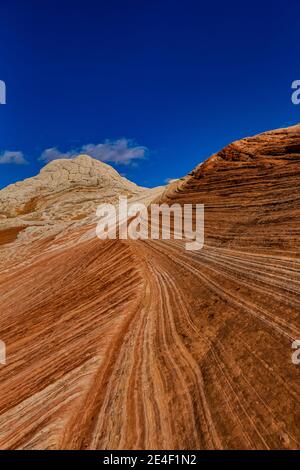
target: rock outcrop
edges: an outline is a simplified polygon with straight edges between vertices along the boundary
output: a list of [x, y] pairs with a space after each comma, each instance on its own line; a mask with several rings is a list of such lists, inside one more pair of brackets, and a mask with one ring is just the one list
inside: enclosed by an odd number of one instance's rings
[[18, 236], [30, 242], [34, 239], [58, 234], [70, 227], [79, 224], [85, 224], [94, 219], [97, 207], [102, 203], [116, 203], [119, 196], [124, 195], [131, 199], [151, 195], [153, 191], [138, 186], [119, 174], [114, 168], [107, 164], [96, 160], [86, 155], [80, 155], [73, 159], [61, 159], [50, 162], [43, 168], [37, 176], [25, 180], [11, 185], [0, 191], [0, 245], [8, 240], [13, 241]]
[[90, 218], [58, 234], [35, 239], [23, 246], [20, 233], [16, 242], [8, 239], [14, 235], [5, 232], [6, 242], [0, 249], [0, 292], [1, 298], [0, 339], [7, 344], [7, 364], [0, 367], [0, 449], [300, 449], [300, 395], [299, 366], [292, 363], [293, 341], [300, 338], [300, 258], [299, 254], [300, 200], [300, 125], [233, 143], [198, 167], [185, 178], [147, 196], [164, 203], [205, 203], [205, 247], [199, 252], [187, 252], [182, 240], [97, 240]]
[[86, 155], [80, 155], [74, 159], [63, 159], [55, 160], [46, 165], [37, 176], [9, 186], [0, 192], [0, 215], [9, 218], [38, 212], [41, 219], [56, 219], [60, 216], [65, 219], [80, 216], [90, 215], [94, 207], [94, 202], [112, 200], [120, 194], [134, 195], [140, 193], [143, 189], [123, 177], [109, 165], [98, 161]]

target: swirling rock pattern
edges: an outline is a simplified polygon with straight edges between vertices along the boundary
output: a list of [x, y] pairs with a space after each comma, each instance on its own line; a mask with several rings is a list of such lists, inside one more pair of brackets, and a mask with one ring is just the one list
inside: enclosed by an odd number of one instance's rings
[[[205, 247], [199, 252], [187, 252], [181, 240], [120, 240], [100, 241], [93, 236], [94, 226], [89, 222], [76, 224], [63, 235], [45, 235], [28, 243], [19, 234], [16, 241], [5, 238], [1, 247], [2, 270], [0, 276], [1, 301], [0, 338], [7, 343], [7, 365], [0, 368], [0, 449], [300, 449], [300, 368], [291, 362], [292, 342], [300, 337], [299, 295], [300, 283], [299, 235], [300, 227], [300, 125], [235, 142], [206, 161], [185, 178], [154, 194], [156, 202], [205, 203]], [[16, 255], [7, 256], [14, 246]]]

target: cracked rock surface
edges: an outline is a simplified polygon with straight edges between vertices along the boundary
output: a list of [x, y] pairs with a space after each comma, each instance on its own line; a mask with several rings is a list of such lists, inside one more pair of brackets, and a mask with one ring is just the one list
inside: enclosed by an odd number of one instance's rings
[[[123, 177], [109, 165], [98, 161], [86, 155], [81, 155], [72, 160], [65, 159], [55, 160], [46, 165], [37, 176], [25, 180], [11, 185], [0, 191], [0, 216], [9, 218], [30, 213], [40, 209], [42, 216], [50, 218], [53, 212], [57, 213], [56, 209], [60, 212], [59, 207], [62, 203], [67, 207], [68, 205], [89, 202], [94, 196], [99, 199], [104, 196], [107, 200], [121, 193], [131, 195], [140, 193], [143, 189]], [[74, 210], [74, 215], [77, 215], [79, 211]], [[67, 209], [67, 216], [71, 214]]]
[[149, 195], [155, 194], [156, 189], [148, 189], [140, 187], [123, 177], [113, 168], [107, 164], [96, 160], [86, 155], [80, 155], [74, 159], [61, 159], [52, 161], [43, 168], [37, 176], [13, 184], [0, 191], [0, 232], [7, 234], [1, 238], [12, 242], [16, 237], [22, 241], [27, 240], [29, 243], [32, 239], [55, 235], [71, 226], [85, 224], [90, 220], [94, 219], [98, 205], [104, 203], [116, 203], [121, 195], [131, 198], [137, 198]]

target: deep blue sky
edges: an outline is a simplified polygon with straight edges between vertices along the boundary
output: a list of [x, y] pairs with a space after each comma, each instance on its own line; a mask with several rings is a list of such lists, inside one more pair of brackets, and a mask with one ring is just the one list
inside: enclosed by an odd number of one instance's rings
[[139, 161], [137, 165], [116, 166], [118, 170], [139, 184], [149, 186], [162, 184], [166, 178], [175, 178], [186, 174], [198, 163], [233, 140], [269, 129], [300, 123], [300, 107], [291, 104], [291, 81], [300, 79], [299, 58], [300, 31], [299, 26], [300, 1], [254, 1], [248, 2], [184, 0], [59, 0], [2, 0], [0, 7], [0, 79], [5, 81], [7, 86], [7, 105], [0, 105], [0, 154], [6, 151], [23, 151], [29, 165], [0, 164], [0, 187], [38, 172], [43, 163], [38, 159], [43, 150], [54, 146], [65, 152], [87, 144], [122, 138], [132, 139], [149, 149], [147, 159]]

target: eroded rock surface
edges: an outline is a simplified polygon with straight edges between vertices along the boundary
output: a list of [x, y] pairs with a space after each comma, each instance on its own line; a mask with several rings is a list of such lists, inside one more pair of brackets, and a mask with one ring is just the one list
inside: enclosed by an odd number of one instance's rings
[[2, 217], [10, 218], [22, 215], [35, 214], [34, 218], [49, 219], [56, 219], [60, 216], [66, 220], [75, 217], [90, 215], [94, 201], [110, 200], [121, 194], [131, 195], [140, 193], [143, 189], [123, 177], [109, 165], [98, 161], [86, 155], [80, 155], [76, 158], [55, 160], [46, 165], [41, 171], [39, 175], [11, 185], [0, 191], [0, 213]]
[[138, 186], [120, 175], [115, 169], [86, 155], [80, 155], [76, 158], [55, 160], [46, 165], [37, 176], [25, 180], [11, 185], [0, 191], [0, 243], [3, 243], [4, 231], [11, 234], [16, 233], [22, 240], [27, 239], [30, 243], [32, 239], [53, 235], [77, 224], [85, 223], [94, 218], [98, 205], [102, 203], [116, 203], [119, 196], [123, 195], [129, 198], [142, 196], [153, 191]]
[[131, 240], [100, 241], [93, 236], [93, 223], [89, 218], [59, 234], [32, 240], [25, 248], [19, 234], [18, 241], [7, 242], [14, 234], [6, 233], [6, 242], [0, 249], [1, 270], [0, 279], [1, 310], [0, 337], [7, 345], [7, 366], [0, 366], [0, 448], [12, 449], [300, 449], [300, 395], [299, 366], [292, 364], [292, 342], [300, 337], [300, 260], [299, 256], [300, 202], [300, 125], [233, 143], [209, 159], [183, 179], [170, 185], [164, 193], [160, 190], [146, 197], [170, 203], [205, 203], [205, 246], [200, 252], [187, 252], [182, 240], [135, 241]]

